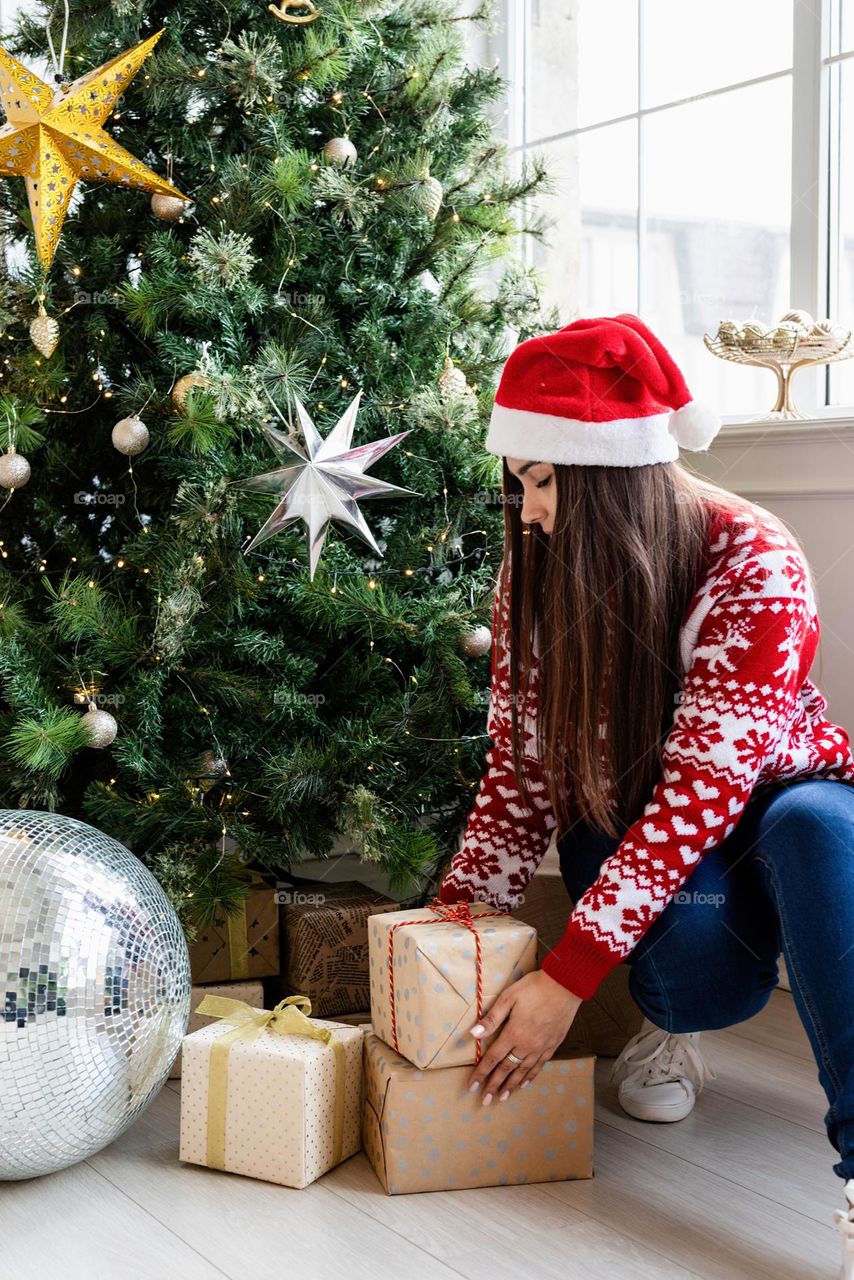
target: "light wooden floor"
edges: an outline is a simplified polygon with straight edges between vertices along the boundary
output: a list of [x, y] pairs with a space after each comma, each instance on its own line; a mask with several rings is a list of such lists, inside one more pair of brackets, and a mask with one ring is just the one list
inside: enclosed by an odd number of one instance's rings
[[138, 1122], [110, 1147], [75, 1167], [44, 1178], [0, 1185], [0, 1272], [5, 1280], [288, 1280], [396, 1278], [417, 1274], [427, 1280], [460, 1276], [478, 1280], [674, 1280], [687, 1277], [758, 1280], [837, 1280], [839, 1246], [831, 1215], [842, 1202], [842, 1181], [830, 1170], [835, 1157], [821, 1126], [826, 1103], [790, 993], [778, 989], [758, 1017], [722, 1032], [703, 1033], [703, 1049], [719, 1078], [706, 1086], [692, 1114], [681, 1123], [657, 1125], [633, 1121], [620, 1110], [607, 1079], [612, 1059], [599, 1059], [594, 1178], [571, 1182], [386, 1197], [362, 1152], [300, 1191], [180, 1163], [176, 1157], [181, 1081], [170, 1081]]

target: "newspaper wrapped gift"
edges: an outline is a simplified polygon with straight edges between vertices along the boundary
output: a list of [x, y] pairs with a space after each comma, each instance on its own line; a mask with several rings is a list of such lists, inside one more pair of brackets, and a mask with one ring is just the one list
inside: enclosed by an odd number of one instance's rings
[[483, 902], [446, 904], [435, 898], [426, 908], [373, 915], [368, 920], [371, 997], [371, 1019], [374, 1033], [420, 1068], [430, 1069], [469, 1064], [478, 1061], [495, 1036], [474, 1038], [469, 1033], [504, 988], [536, 968], [536, 930]]
[[[207, 994], [216, 995], [243, 1001], [252, 1007], [261, 1010], [264, 1004], [263, 983], [256, 981], [201, 985], [192, 985], [191, 990], [190, 1013], [185, 1035], [191, 1034], [207, 1024], [204, 1017], [198, 1015], [197, 1009]], [[170, 1079], [181, 1078], [182, 1055], [179, 1050], [169, 1075]]]
[[220, 1019], [183, 1039], [179, 1159], [301, 1189], [361, 1148], [361, 1120], [363, 1033], [360, 1029], [310, 1018], [311, 1003], [304, 995], [290, 995], [271, 1010], [256, 1010], [239, 1001], [208, 995], [196, 1011]]
[[318, 1016], [336, 1018], [341, 1014], [361, 1010], [370, 1002], [367, 923], [370, 915], [400, 910], [399, 903], [357, 881], [330, 883], [323, 881], [306, 881], [283, 890], [280, 894], [286, 963], [284, 970], [285, 990], [297, 990], [308, 995]]
[[365, 1099], [363, 1115], [363, 1140], [366, 1153], [387, 1194], [591, 1178], [593, 1174], [594, 1057], [556, 1058], [546, 1062], [529, 1090], [516, 1089], [505, 1102], [484, 1107], [477, 1096], [467, 1092], [469, 1066], [427, 1072], [420, 1070], [377, 1037], [369, 1034], [365, 1042]]

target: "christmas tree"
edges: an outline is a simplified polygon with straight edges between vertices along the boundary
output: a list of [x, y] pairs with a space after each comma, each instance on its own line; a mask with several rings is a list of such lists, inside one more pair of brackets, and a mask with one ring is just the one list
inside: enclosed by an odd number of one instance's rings
[[[336, 836], [382, 867], [398, 895], [417, 894], [454, 850], [485, 766], [492, 588], [503, 541], [500, 461], [482, 449], [496, 379], [512, 329], [520, 339], [556, 324], [540, 312], [536, 279], [513, 255], [520, 236], [544, 233], [527, 200], [548, 180], [539, 160], [515, 173], [488, 120], [503, 85], [496, 70], [465, 65], [463, 25], [493, 21], [488, 6], [463, 19], [448, 0], [207, 5], [184, 0], [152, 5], [73, 3], [62, 41], [54, 11], [31, 5], [0, 43], [12, 60], [53, 73], [17, 83], [41, 114], [39, 189], [26, 186], [11, 92], [0, 142], [0, 228], [7, 247], [2, 279], [0, 665], [4, 696], [0, 742], [4, 806], [64, 811], [124, 841], [159, 877], [188, 928], [244, 895], [246, 861], [276, 871], [328, 853]], [[106, 103], [113, 59], [162, 31]], [[335, 441], [362, 451], [360, 469], [312, 453], [344, 417]], [[97, 105], [107, 141], [96, 141], [73, 113]], [[60, 128], [52, 93], [70, 94]], [[81, 89], [72, 82], [107, 63], [104, 73]]]

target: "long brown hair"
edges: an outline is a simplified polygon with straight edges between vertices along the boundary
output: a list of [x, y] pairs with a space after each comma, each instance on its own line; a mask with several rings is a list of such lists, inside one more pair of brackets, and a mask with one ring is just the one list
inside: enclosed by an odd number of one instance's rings
[[[517, 785], [532, 808], [523, 767], [522, 723], [536, 627], [538, 682], [536, 750], [560, 833], [579, 820], [616, 837], [641, 814], [660, 773], [660, 749], [672, 723], [682, 676], [678, 639], [683, 619], [706, 563], [710, 522], [717, 507], [750, 508], [751, 503], [692, 474], [678, 461], [641, 466], [555, 465], [556, 511], [551, 536], [521, 521], [523, 485], [503, 461], [504, 581], [510, 560], [510, 678], [513, 760]], [[602, 718], [608, 729], [600, 735]]]

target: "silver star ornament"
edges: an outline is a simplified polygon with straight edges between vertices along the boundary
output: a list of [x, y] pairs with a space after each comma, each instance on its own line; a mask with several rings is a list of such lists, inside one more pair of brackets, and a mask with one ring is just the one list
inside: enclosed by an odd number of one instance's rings
[[[354, 448], [350, 446], [361, 394], [359, 390], [326, 439], [322, 439], [305, 407], [294, 392], [294, 400], [305, 441], [305, 450], [275, 427], [265, 423], [263, 429], [277, 456], [287, 465], [240, 482], [242, 488], [277, 494], [280, 500], [267, 521], [245, 549], [246, 553], [300, 518], [306, 523], [310, 572], [312, 581], [322, 552], [330, 520], [335, 519], [352, 528], [382, 559], [382, 554], [357, 505], [359, 500], [395, 495], [424, 496], [415, 491], [388, 483], [364, 474], [365, 470], [408, 434], [410, 430]], [[270, 396], [277, 415], [288, 425]]]

